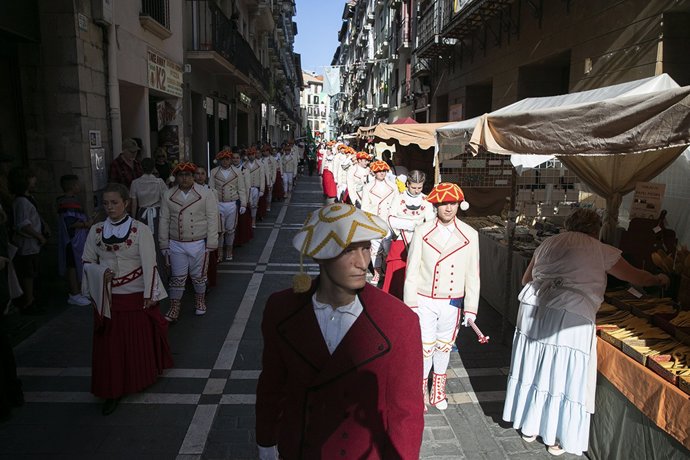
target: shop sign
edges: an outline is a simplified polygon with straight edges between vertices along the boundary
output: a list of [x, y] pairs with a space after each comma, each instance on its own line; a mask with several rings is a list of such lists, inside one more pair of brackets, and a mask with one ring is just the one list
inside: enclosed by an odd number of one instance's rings
[[218, 107], [218, 113], [219, 119], [224, 120], [228, 119], [228, 107], [226, 104], [222, 103], [219, 102]]
[[635, 189], [629, 218], [658, 219], [661, 209], [663, 199], [665, 192], [665, 184], [661, 183], [637, 182]]
[[214, 115], [214, 102], [213, 98], [209, 97], [205, 97], [204, 103], [204, 107], [207, 115], [212, 116]]
[[178, 64], [165, 57], [158, 54], [152, 50], [148, 50], [148, 84], [149, 88], [170, 94], [177, 97], [182, 97], [182, 69]]
[[252, 101], [250, 97], [245, 94], [241, 92], [240, 91], [239, 96], [240, 102], [248, 106], [251, 106]]
[[462, 121], [463, 119], [463, 104], [454, 104], [450, 106], [449, 110], [449, 114], [448, 121]]

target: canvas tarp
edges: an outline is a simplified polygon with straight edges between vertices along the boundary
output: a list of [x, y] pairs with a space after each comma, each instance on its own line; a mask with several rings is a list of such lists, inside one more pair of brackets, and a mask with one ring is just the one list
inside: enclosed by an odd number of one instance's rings
[[436, 142], [435, 138], [437, 129], [449, 125], [449, 121], [444, 123], [427, 123], [405, 124], [391, 124], [383, 123], [370, 127], [361, 128], [357, 131], [361, 137], [375, 137], [384, 140], [388, 140], [392, 139], [396, 141], [401, 145], [406, 146], [413, 144], [424, 150], [434, 147]]
[[[494, 153], [556, 156], [588, 186], [607, 200], [607, 217], [604, 228], [604, 240], [612, 240], [622, 196], [634, 188], [637, 182], [644, 182], [654, 177], [675, 160], [690, 142], [690, 87], [680, 88], [667, 74], [657, 77], [595, 90], [552, 97], [527, 99], [478, 118], [471, 136], [465, 128], [455, 125], [437, 130], [439, 148], [443, 153], [443, 138], [458, 138], [475, 146], [481, 146]], [[647, 152], [644, 156], [633, 154]]]

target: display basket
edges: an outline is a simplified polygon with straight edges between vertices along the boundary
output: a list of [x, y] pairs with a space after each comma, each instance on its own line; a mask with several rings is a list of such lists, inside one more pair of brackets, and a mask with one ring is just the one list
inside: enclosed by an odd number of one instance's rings
[[677, 386], [679, 378], [678, 375], [674, 373], [663, 367], [660, 363], [663, 362], [668, 362], [672, 360], [672, 356], [667, 354], [662, 355], [650, 356], [647, 360], [646, 366], [653, 371], [672, 384]]

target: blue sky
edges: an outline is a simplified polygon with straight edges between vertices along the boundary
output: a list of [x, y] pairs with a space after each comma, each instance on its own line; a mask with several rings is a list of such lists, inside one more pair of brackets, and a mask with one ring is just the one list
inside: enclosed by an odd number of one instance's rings
[[297, 14], [295, 18], [298, 29], [298, 33], [295, 39], [295, 52], [301, 54], [301, 61], [303, 70], [315, 71], [319, 74], [323, 74], [323, 66], [329, 66], [338, 44], [337, 34], [342, 24], [342, 14], [346, 0], [296, 0]]

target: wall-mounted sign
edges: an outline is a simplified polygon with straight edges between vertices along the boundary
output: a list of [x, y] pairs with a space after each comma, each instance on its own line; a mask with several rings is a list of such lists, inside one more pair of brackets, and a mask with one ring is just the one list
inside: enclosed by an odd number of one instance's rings
[[665, 191], [666, 184], [660, 183], [638, 182], [635, 188], [630, 214], [630, 218], [658, 219], [660, 213]]
[[182, 97], [182, 83], [183, 79], [181, 66], [167, 58], [160, 55], [154, 51], [149, 49], [148, 52], [148, 86], [153, 89], [173, 95], [177, 97]]
[[251, 106], [252, 101], [250, 97], [245, 94], [241, 92], [239, 94], [239, 101], [248, 106]]
[[228, 107], [226, 104], [218, 102], [218, 113], [219, 119], [224, 120], [228, 119]]
[[454, 104], [449, 107], [449, 116], [448, 121], [462, 121], [463, 119], [463, 104]]

